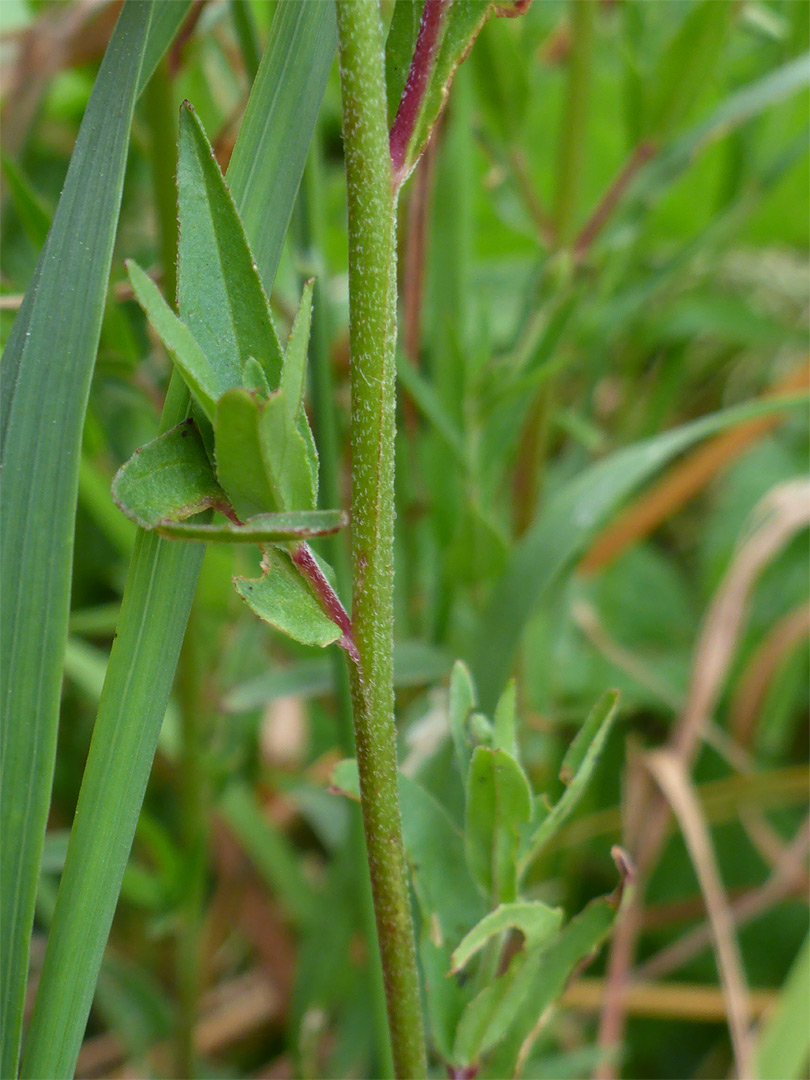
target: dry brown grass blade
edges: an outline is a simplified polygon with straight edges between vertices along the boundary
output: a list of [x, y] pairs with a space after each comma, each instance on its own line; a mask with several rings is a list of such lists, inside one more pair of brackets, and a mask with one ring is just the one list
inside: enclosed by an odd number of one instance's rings
[[[705, 817], [713, 824], [732, 819], [748, 806], [761, 811], [806, 805], [810, 776], [806, 765], [796, 765], [742, 777], [736, 775], [701, 784], [697, 790]], [[609, 807], [565, 824], [549, 846], [549, 850], [577, 847], [599, 838], [616, 838], [627, 835], [626, 826], [623, 832], [621, 810], [617, 807]]]
[[33, 24], [14, 36], [14, 60], [3, 64], [2, 92], [3, 104], [1, 119], [4, 151], [14, 158], [23, 145], [48, 83], [59, 71], [92, 61], [103, 55], [118, 17], [123, 0], [79, 0], [75, 3], [51, 5], [45, 8]]
[[690, 689], [684, 713], [673, 738], [673, 749], [686, 765], [693, 760], [700, 738], [721, 690], [731, 662], [751, 591], [762, 570], [772, 561], [798, 531], [810, 524], [810, 484], [802, 479], [786, 482], [771, 490], [758, 504], [752, 516], [753, 528], [738, 550], [707, 613], [696, 650]]
[[708, 828], [682, 761], [674, 751], [655, 751], [646, 756], [646, 764], [677, 818], [706, 902], [735, 1060], [737, 1077], [741, 1080], [753, 1077], [753, 1064], [751, 1032], [751, 1010], [747, 985], [735, 932], [734, 923], [717, 866]]
[[[712, 720], [715, 705], [724, 683], [744, 619], [749, 595], [761, 571], [780, 552], [794, 534], [810, 522], [810, 485], [803, 479], [787, 482], [772, 489], [756, 506], [749, 521], [749, 527], [710, 606], [696, 646], [687, 703], [671, 737], [668, 751], [686, 776]], [[600, 1026], [599, 1043], [606, 1056], [596, 1075], [602, 1080], [616, 1076], [610, 1057], [623, 1036], [625, 995], [634, 959], [636, 942], [643, 924], [643, 890], [668, 833], [670, 808], [657, 792], [652, 792], [644, 805], [635, 811], [637, 844], [628, 841], [638, 869], [638, 885], [620, 920], [612, 941], [609, 968], [611, 991], [606, 997]]]
[[[731, 906], [731, 913], [738, 928], [754, 919], [791, 895], [798, 893], [806, 896], [808, 883], [807, 866], [807, 856], [810, 849], [810, 822], [806, 819], [791, 843], [785, 850], [768, 881], [762, 886], [737, 899]], [[683, 966], [710, 946], [712, 937], [710, 924], [703, 923], [682, 936], [636, 969], [635, 978], [641, 980], [659, 979]]]
[[748, 746], [752, 739], [758, 716], [774, 677], [785, 659], [810, 633], [810, 605], [801, 604], [777, 622], [753, 654], [744, 673], [737, 686], [730, 707], [730, 728], [736, 741], [744, 746]]
[[[708, 1023], [715, 1023], [726, 1019], [726, 1006], [722, 991], [715, 987], [696, 984], [661, 984], [634, 981], [627, 989], [626, 1007], [629, 1015], [674, 1020], [685, 1020]], [[566, 990], [560, 1003], [564, 1006], [586, 1012], [600, 1012], [608, 986], [603, 978], [582, 978], [571, 984]], [[778, 998], [778, 993], [770, 989], [749, 992], [749, 1002], [752, 1015], [758, 1017], [767, 1011]]]
[[[215, 1055], [264, 1027], [268, 1022], [279, 1018], [280, 999], [261, 970], [254, 969], [237, 978], [221, 984], [205, 995], [201, 1004], [201, 1016], [195, 1031], [195, 1049], [202, 1055]], [[126, 1053], [118, 1038], [110, 1033], [86, 1040], [80, 1053], [75, 1076], [81, 1080], [106, 1077], [126, 1078], [143, 1076], [143, 1072], [125, 1063]], [[172, 1043], [157, 1044], [148, 1054], [157, 1075], [166, 1075], [171, 1068], [172, 1056]]]
[[[579, 573], [592, 574], [604, 569], [629, 548], [652, 532], [698, 494], [714, 477], [732, 464], [753, 444], [785, 420], [785, 413], [773, 413], [744, 423], [719, 435], [689, 454], [669, 471], [610, 525], [598, 535], [579, 565]], [[810, 388], [810, 365], [805, 361], [776, 384], [764, 397], [776, 397]]]

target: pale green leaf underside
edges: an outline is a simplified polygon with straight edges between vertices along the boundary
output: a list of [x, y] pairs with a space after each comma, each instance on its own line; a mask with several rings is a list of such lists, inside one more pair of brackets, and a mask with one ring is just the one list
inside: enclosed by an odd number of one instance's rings
[[140, 449], [120, 468], [113, 481], [112, 492], [114, 500], [123, 512], [143, 528], [152, 529], [167, 521], [180, 521], [208, 508], [221, 508], [227, 505], [227, 498], [216, 480], [194, 420], [188, 419]]
[[266, 573], [259, 579], [234, 578], [234, 584], [237, 592], [257, 616], [280, 631], [305, 645], [325, 647], [341, 638], [341, 629], [327, 617], [311, 589], [295, 568], [287, 554], [269, 547], [262, 562]]
[[243, 520], [265, 512], [278, 512], [284, 508], [279, 499], [280, 493], [273, 488], [264, 468], [258, 426], [259, 402], [256, 395], [244, 389], [236, 389], [226, 392], [217, 403], [215, 423], [216, 441], [216, 471], [220, 483], [226, 491], [238, 516]]
[[518, 755], [517, 737], [516, 694], [516, 682], [512, 678], [508, 683], [496, 707], [494, 717], [492, 743], [493, 748], [504, 750], [513, 757], [517, 759]]
[[467, 734], [467, 719], [477, 703], [475, 689], [468, 667], [461, 661], [456, 661], [453, 667], [450, 680], [448, 709], [451, 735], [454, 745], [456, 759], [463, 779], [466, 779], [472, 749], [472, 745]]
[[298, 422], [292, 420], [285, 389], [275, 392], [260, 408], [258, 420], [260, 445], [264, 467], [274, 489], [278, 492], [280, 509], [314, 509], [317, 503], [317, 463], [313, 475], [312, 462], [305, 439]]

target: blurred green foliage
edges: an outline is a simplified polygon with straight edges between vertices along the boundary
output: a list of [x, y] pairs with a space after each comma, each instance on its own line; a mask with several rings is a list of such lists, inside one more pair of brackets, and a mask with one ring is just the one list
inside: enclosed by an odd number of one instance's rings
[[[491, 625], [482, 622], [521, 538], [575, 477], [611, 454], [710, 413], [755, 399], [807, 362], [810, 227], [807, 86], [810, 7], [792, 0], [597, 2], [579, 126], [573, 237], [581, 231], [642, 139], [651, 148], [593, 242], [577, 256], [553, 240], [570, 54], [569, 7], [561, 0], [536, 0], [520, 18], [490, 21], [455, 81], [438, 137], [400, 197], [401, 392], [397, 487], [398, 716], [405, 769], [462, 822], [463, 792], [453, 765], [446, 692], [452, 659], [485, 656]], [[325, 655], [274, 634], [245, 608], [231, 587], [232, 575], [256, 576], [258, 556], [248, 548], [208, 548], [192, 617], [199, 693], [200, 775], [211, 827], [202, 859], [201, 1024], [225, 1001], [249, 1001], [245, 973], [263, 972], [264, 1012], [219, 1044], [199, 1049], [199, 1076], [254, 1075], [274, 1063], [297, 1076], [375, 1075], [379, 1060], [368, 1006], [370, 978], [344, 802], [326, 789], [340, 743], [340, 678]], [[578, 812], [530, 870], [531, 896], [574, 913], [616, 884], [609, 846], [620, 841], [625, 744], [654, 748], [676, 730], [696, 667], [696, 647], [706, 614], [749, 532], [755, 507], [775, 488], [808, 471], [807, 407], [792, 409], [650, 534], [594, 573], [563, 568], [532, 610], [509, 666], [517, 677], [520, 757], [534, 788], [560, 796], [559, 768], [571, 740], [606, 687], [620, 689], [620, 713]], [[171, 365], [125, 287], [124, 257], [158, 271], [161, 245], [153, 177], [153, 126], [142, 99], [136, 109], [115, 255], [84, 437], [72, 589], [72, 634], [65, 672], [57, 764], [31, 965], [41, 956], [124, 582], [132, 538], [112, 518], [105, 491], [120, 464], [155, 435]], [[805, 815], [809, 676], [806, 635], [777, 633], [808, 599], [807, 529], [780, 550], [754, 584], [712, 718], [714, 737], [704, 743], [693, 772], [726, 888], [734, 901], [749, 895], [774, 873], [775, 847], [790, 844]], [[182, 841], [182, 676], [166, 717], [87, 1035], [113, 1031], [121, 1048], [107, 1075], [125, 1058], [144, 1075], [166, 1075], [182, 997], [174, 951], [186, 915], [189, 862]], [[21, 75], [20, 42], [41, 40], [79, 6], [7, 0], [2, 6], [5, 60], [1, 331], [6, 342], [16, 301], [29, 282], [104, 48], [63, 50]], [[284, 334], [313, 265], [332, 397], [312, 411], [316, 441], [333, 422], [340, 452], [333, 464], [343, 507], [348, 504], [347, 262], [339, 82], [332, 68], [308, 168], [320, 204], [314, 227], [300, 196], [270, 301]], [[223, 164], [228, 160], [250, 85], [229, 3], [209, 2], [169, 60], [173, 104], [190, 99]], [[670, 1014], [629, 1017], [620, 1068], [627, 1077], [726, 1076], [732, 1059], [723, 1022], [685, 1020], [674, 1005]], [[780, 992], [807, 935], [806, 879], [800, 871], [740, 928], [740, 948], [751, 987]], [[672, 832], [652, 870], [638, 955], [640, 965], [706, 918], [698, 882], [679, 835]], [[523, 1076], [586, 1076], [597, 1062], [594, 1012], [564, 1005], [538, 1036]], [[710, 944], [660, 981], [720, 986]], [[753, 668], [765, 679], [749, 721], [740, 687]], [[264, 45], [274, 5], [256, 0], [246, 8]], [[337, 565], [332, 542], [312, 544]], [[801, 1046], [783, 1060], [803, 1069]], [[604, 976], [604, 956], [587, 973]]]

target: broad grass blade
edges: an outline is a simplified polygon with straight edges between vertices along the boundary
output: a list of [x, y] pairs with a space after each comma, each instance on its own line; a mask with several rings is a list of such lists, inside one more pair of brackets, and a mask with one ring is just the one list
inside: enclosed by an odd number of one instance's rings
[[[23, 1076], [72, 1077], [146, 785], [200, 567], [203, 547], [161, 540], [152, 534], [140, 533], [132, 559], [119, 624], [90, 749], [29, 1034]], [[332, 4], [279, 4], [270, 35], [271, 47], [263, 58], [228, 173], [229, 187], [244, 221], [265, 286], [272, 283], [328, 72], [334, 38]], [[161, 419], [164, 431], [184, 419], [189, 395], [175, 378]], [[313, 58], [327, 54], [329, 58], [313, 66]]]
[[0, 580], [2, 587], [0, 682], [2, 686], [2, 801], [0, 805], [0, 906], [4, 915], [0, 949], [0, 1075], [16, 1075], [34, 906], [55, 758], [63, 657], [67, 634], [74, 527], [82, 428], [99, 337], [120, 206], [131, 122], [151, 15], [151, 2], [127, 4], [114, 32], [83, 119], [62, 194], [42, 256], [11, 333], [3, 359], [2, 412], [0, 416], [0, 459], [3, 475], [3, 509], [0, 527]]

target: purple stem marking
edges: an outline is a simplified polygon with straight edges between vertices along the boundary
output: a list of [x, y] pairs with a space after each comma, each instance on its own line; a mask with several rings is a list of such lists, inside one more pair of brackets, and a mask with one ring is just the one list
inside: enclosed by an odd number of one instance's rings
[[399, 187], [404, 177], [407, 149], [414, 130], [424, 97], [440, 37], [443, 21], [452, 0], [425, 0], [415, 48], [405, 85], [389, 138], [389, 142], [395, 189]]
[[290, 549], [291, 558], [302, 574], [306, 578], [328, 616], [342, 631], [342, 636], [338, 643], [359, 667], [360, 658], [353, 636], [352, 624], [349, 616], [336, 593], [322, 572], [310, 548], [304, 541]]
[[654, 141], [647, 139], [638, 143], [617, 176], [613, 180], [597, 206], [575, 240], [573, 246], [574, 255], [579, 259], [584, 257], [609, 220], [613, 212], [639, 171], [655, 154], [658, 148]]

